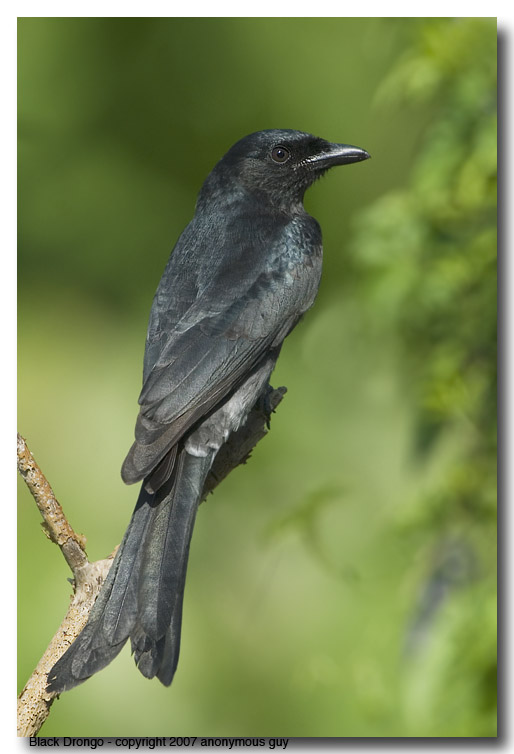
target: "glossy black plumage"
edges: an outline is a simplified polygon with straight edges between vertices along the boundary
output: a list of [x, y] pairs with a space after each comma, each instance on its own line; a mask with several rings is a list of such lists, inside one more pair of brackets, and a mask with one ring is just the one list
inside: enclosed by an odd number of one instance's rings
[[321, 274], [322, 247], [320, 225], [303, 210], [304, 191], [331, 166], [366, 159], [369, 155], [359, 148], [333, 144], [300, 131], [272, 130], [253, 133], [235, 144], [209, 174], [199, 194], [194, 218], [180, 237], [163, 274], [153, 302], [147, 336], [140, 406], [133, 444], [122, 467], [122, 476], [126, 484], [144, 480], [138, 503], [108, 577], [82, 633], [49, 673], [49, 690], [62, 691], [73, 687], [109, 663], [130, 636], [136, 663], [146, 677], [156, 676], [167, 686], [172, 680], [178, 661], [183, 594], [190, 539], [205, 478], [221, 445], [245, 420], [252, 407], [266, 389], [283, 340], [314, 301]]

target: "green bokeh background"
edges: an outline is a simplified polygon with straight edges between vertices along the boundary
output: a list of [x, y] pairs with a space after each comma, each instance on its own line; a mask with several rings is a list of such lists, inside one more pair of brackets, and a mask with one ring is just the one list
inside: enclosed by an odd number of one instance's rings
[[[42, 736], [494, 736], [496, 732], [495, 436], [496, 186], [496, 23], [494, 19], [325, 19], [25, 18], [19, 20], [19, 426], [75, 528], [87, 535], [90, 559], [105, 557], [120, 540], [138, 492], [121, 484], [119, 468], [133, 436], [148, 312], [156, 285], [175, 240], [192, 215], [196, 195], [207, 172], [236, 139], [260, 128], [296, 128], [368, 149], [373, 160], [333, 171], [309, 191], [305, 205], [323, 226], [325, 254], [324, 276], [316, 305], [286, 343], [272, 381], [290, 390], [272, 422], [272, 430], [245, 467], [236, 470], [201, 508], [193, 538], [186, 592], [181, 661], [171, 689], [146, 680], [135, 669], [127, 647], [110, 667], [56, 701]], [[36, 507], [20, 481], [19, 536], [19, 689], [23, 686], [65, 613], [70, 592], [67, 568], [57, 548], [44, 539]]]

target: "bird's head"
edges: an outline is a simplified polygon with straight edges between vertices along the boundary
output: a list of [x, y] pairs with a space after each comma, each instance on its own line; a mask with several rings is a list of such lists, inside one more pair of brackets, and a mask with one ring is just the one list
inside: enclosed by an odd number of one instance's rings
[[307, 133], [294, 130], [271, 129], [252, 133], [235, 143], [215, 167], [206, 182], [204, 188], [217, 193], [217, 189], [224, 192], [239, 191], [260, 197], [278, 207], [293, 206], [301, 202], [307, 188], [330, 168], [339, 165], [343, 165], [368, 159], [370, 155], [363, 149], [349, 145], [332, 143]]

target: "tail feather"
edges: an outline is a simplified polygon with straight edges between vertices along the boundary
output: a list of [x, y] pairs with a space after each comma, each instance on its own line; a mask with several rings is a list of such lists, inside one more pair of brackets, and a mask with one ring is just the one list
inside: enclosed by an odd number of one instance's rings
[[122, 552], [117, 570], [115, 574], [115, 588], [112, 589], [105, 607], [103, 617], [103, 633], [107, 642], [113, 645], [127, 640], [133, 628], [137, 613], [137, 585], [144, 548], [142, 544], [147, 542], [148, 532], [155, 510], [153, 497], [142, 488], [126, 537], [120, 548]]
[[132, 518], [98, 597], [91, 611], [85, 627], [73, 643], [48, 673], [48, 690], [60, 693], [74, 687], [110, 663], [122, 649], [135, 622], [137, 611], [137, 602], [134, 598], [133, 582], [137, 580], [137, 570], [141, 557], [141, 544], [144, 540], [152, 509], [150, 505], [152, 497], [142, 488]]
[[48, 674], [48, 690], [59, 693], [75, 686], [106, 666], [120, 652], [130, 635], [135, 661], [142, 674], [150, 678], [156, 676], [167, 686], [171, 683], [178, 662], [183, 598], [190, 541], [203, 486], [213, 457], [195, 458], [182, 449], [179, 454], [171, 477], [157, 493], [152, 494], [142, 487], [134, 513], [109, 573], [82, 632]]
[[183, 600], [185, 582], [186, 568], [184, 567], [183, 578], [177, 592], [177, 598], [170, 619], [168, 628], [164, 636], [156, 641], [150, 638], [139, 625], [131, 634], [132, 649], [137, 666], [144, 676], [150, 678], [157, 676], [164, 685], [169, 686], [173, 679], [178, 663], [180, 647]]
[[180, 645], [182, 614], [182, 600], [180, 600], [177, 605], [172, 617], [171, 623], [165, 638], [165, 642], [162, 661], [157, 676], [162, 683], [166, 686], [170, 685], [173, 679], [178, 664]]
[[149, 532], [149, 537], [152, 547], [146, 550], [139, 579], [139, 608], [136, 626], [130, 636], [136, 664], [144, 676], [152, 678], [156, 675], [166, 685], [170, 684], [177, 666], [179, 654], [183, 597], [191, 536], [205, 479], [211, 464], [211, 457], [194, 457], [183, 451], [176, 464], [176, 475], [173, 489], [153, 520]]
[[155, 640], [164, 636], [168, 629], [177, 600], [182, 598], [182, 594], [192, 532], [205, 477], [210, 466], [209, 459], [191, 456], [183, 451], [178, 460], [174, 486], [172, 492], [161, 505], [150, 527], [149, 534], [150, 547], [146, 548], [139, 578], [139, 601], [138, 622], [144, 632]]

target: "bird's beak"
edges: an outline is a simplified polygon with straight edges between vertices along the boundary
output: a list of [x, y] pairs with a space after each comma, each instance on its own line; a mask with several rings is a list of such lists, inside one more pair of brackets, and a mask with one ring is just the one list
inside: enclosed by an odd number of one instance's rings
[[318, 167], [328, 168], [333, 166], [349, 164], [355, 162], [362, 161], [370, 158], [370, 154], [366, 151], [358, 147], [344, 144], [337, 144], [327, 143], [326, 147], [310, 160]]

